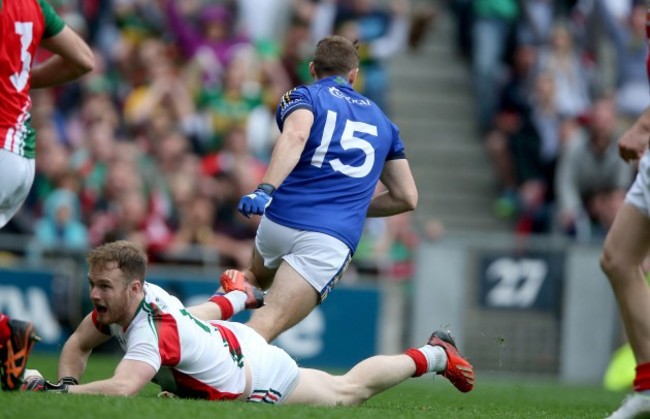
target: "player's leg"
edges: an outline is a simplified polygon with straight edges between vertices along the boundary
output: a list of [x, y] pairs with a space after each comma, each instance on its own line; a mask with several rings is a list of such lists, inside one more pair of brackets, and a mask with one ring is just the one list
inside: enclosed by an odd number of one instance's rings
[[209, 300], [203, 303], [189, 307], [188, 310], [191, 314], [201, 319], [208, 320], [226, 320], [243, 310], [248, 309], [256, 309], [264, 305], [264, 293], [258, 288], [247, 282], [242, 272], [234, 269], [228, 269], [220, 276], [220, 287]]
[[610, 282], [618, 304], [628, 338], [636, 356], [638, 364], [650, 363], [650, 292], [642, 270], [642, 264], [650, 248], [650, 219], [631, 204], [626, 203], [621, 208], [606, 238], [601, 259], [601, 265]]
[[392, 387], [411, 377], [416, 377], [429, 372], [437, 373], [447, 377], [462, 392], [470, 391], [474, 384], [474, 375], [472, 366], [461, 356], [451, 338], [446, 332], [437, 331], [433, 333], [428, 343], [420, 348], [412, 348], [399, 355], [382, 355], [369, 358], [359, 363], [343, 376], [334, 376], [318, 370], [308, 369], [300, 369], [300, 381], [296, 388], [286, 399], [285, 404], [336, 405], [354, 406], [362, 403], [371, 397]]
[[375, 356], [367, 359], [358, 364], [344, 376], [335, 376], [319, 370], [300, 368], [300, 380], [295, 390], [289, 395], [283, 404], [300, 404], [334, 406], [340, 405], [347, 406], [353, 406], [362, 403], [374, 395], [398, 384], [413, 375], [416, 369], [414, 361], [408, 356], [403, 354], [390, 356]]
[[322, 233], [299, 230], [282, 226], [263, 217], [256, 239], [256, 248], [260, 257], [256, 262], [268, 269], [278, 268], [265, 297], [265, 306], [255, 311], [248, 324], [268, 341], [272, 341], [282, 332], [303, 320], [336, 284], [349, 264], [351, 253], [346, 244], [332, 236]]
[[247, 282], [261, 289], [266, 290], [272, 285], [277, 269], [272, 269], [265, 266], [264, 259], [256, 247], [254, 247], [251, 259], [250, 268], [243, 272]]
[[[609, 417], [613, 419], [633, 417], [641, 413], [650, 413], [650, 342], [650, 292], [642, 270], [642, 265], [650, 247], [650, 219], [633, 205], [625, 203], [617, 215], [605, 241], [601, 262], [601, 266], [608, 277], [618, 303], [619, 309], [629, 341], [635, 355], [637, 363], [634, 385], [635, 394], [627, 398], [620, 408]], [[634, 192], [639, 190], [635, 182], [628, 195], [628, 199], [634, 199]]]
[[6, 225], [21, 207], [31, 188], [34, 179], [35, 169], [35, 163], [34, 159], [28, 159], [6, 150], [0, 150], [0, 179], [2, 179], [0, 186], [0, 229]]
[[0, 314], [0, 360], [1, 364], [0, 383], [2, 390], [6, 391], [17, 390], [21, 384], [23, 375], [27, 364], [28, 358], [34, 343], [41, 339], [36, 335], [33, 324], [30, 322], [12, 319], [3, 314]]
[[314, 308], [318, 304], [319, 296], [313, 286], [308, 282], [290, 265], [286, 262], [282, 262], [275, 276], [274, 280], [265, 297], [265, 305], [254, 311], [247, 325], [255, 330], [269, 342], [276, 338], [279, 334], [296, 324], [306, 317]]
[[[233, 269], [226, 270], [220, 277], [220, 286], [214, 294], [208, 301], [194, 306], [188, 307], [188, 311], [193, 315], [203, 320], [226, 320], [244, 309], [258, 309], [264, 305], [265, 297], [260, 288], [268, 288], [272, 282], [276, 269], [265, 268], [263, 258], [255, 247], [251, 259], [251, 267], [245, 271], [240, 271]], [[238, 291], [243, 291], [243, 294], [238, 294]]]
[[[601, 265], [611, 284], [630, 344], [633, 350], [637, 364], [634, 382], [635, 393], [624, 401], [620, 408], [608, 418], [612, 419], [624, 419], [637, 416], [642, 413], [650, 414], [650, 352], [650, 292], [642, 270], [642, 265], [650, 247], [650, 219], [633, 205], [626, 203], [621, 208], [606, 238], [601, 259]], [[628, 199], [634, 202], [635, 192], [641, 191], [636, 181], [628, 194]]]
[[[649, 159], [647, 151], [639, 163], [637, 176], [625, 199], [625, 203], [621, 208], [616, 217], [605, 241], [601, 262], [601, 266], [608, 277], [615, 295], [626, 332], [637, 362], [634, 384], [635, 394], [625, 399], [620, 408], [611, 415], [608, 419], [625, 419], [635, 417], [647, 416], [650, 412], [650, 370], [650, 291], [643, 275], [643, 265], [650, 246], [650, 203], [648, 196], [650, 189], [650, 180]], [[646, 0], [648, 10], [646, 16], [646, 41], [650, 44], [650, 1]], [[646, 58], [647, 73], [650, 77], [650, 53]]]
[[[248, 284], [264, 290], [268, 289], [272, 284], [277, 268], [273, 269], [266, 267], [264, 263], [264, 259], [260, 254], [256, 247], [254, 247], [252, 253], [248, 269], [240, 271], [243, 275], [243, 277]], [[230, 269], [231, 272], [234, 269]]]

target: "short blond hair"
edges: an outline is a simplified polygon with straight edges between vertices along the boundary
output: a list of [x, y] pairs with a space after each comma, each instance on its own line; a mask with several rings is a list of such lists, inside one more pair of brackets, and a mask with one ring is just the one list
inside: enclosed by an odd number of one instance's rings
[[87, 263], [91, 266], [103, 267], [110, 263], [114, 262], [124, 275], [125, 281], [128, 283], [134, 280], [144, 283], [148, 261], [146, 252], [139, 245], [125, 240], [116, 241], [104, 244], [90, 251], [87, 256]]

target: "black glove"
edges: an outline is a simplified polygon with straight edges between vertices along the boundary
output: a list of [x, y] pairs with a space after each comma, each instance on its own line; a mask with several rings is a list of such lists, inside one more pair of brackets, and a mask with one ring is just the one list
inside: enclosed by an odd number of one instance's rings
[[76, 381], [73, 377], [65, 377], [57, 383], [52, 383], [48, 381], [41, 377], [35, 376], [31, 376], [24, 381], [20, 388], [21, 391], [47, 392], [64, 393], [68, 393], [68, 388], [71, 383], [66, 383], [62, 381], [70, 379]]

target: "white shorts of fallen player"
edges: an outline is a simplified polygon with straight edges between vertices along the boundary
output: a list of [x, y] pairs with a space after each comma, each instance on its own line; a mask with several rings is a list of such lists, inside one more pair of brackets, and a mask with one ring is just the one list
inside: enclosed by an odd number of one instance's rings
[[26, 158], [6, 150], [0, 149], [0, 228], [6, 225], [19, 209], [25, 200], [31, 188], [35, 174], [35, 160]]
[[298, 385], [300, 373], [295, 361], [288, 353], [276, 346], [269, 344], [251, 328], [243, 324], [232, 322], [228, 326], [236, 335], [241, 346], [245, 361], [249, 363], [251, 369], [252, 379], [251, 393], [246, 401], [253, 402], [260, 402], [274, 404], [282, 403]]
[[352, 255], [348, 246], [340, 240], [330, 235], [318, 232], [301, 230], [283, 226], [272, 221], [265, 217], [262, 217], [257, 233], [255, 242], [257, 250], [264, 260], [264, 265], [271, 269], [277, 269], [283, 259], [319, 292], [321, 302], [325, 299], [330, 291], [338, 282], [349, 265]]

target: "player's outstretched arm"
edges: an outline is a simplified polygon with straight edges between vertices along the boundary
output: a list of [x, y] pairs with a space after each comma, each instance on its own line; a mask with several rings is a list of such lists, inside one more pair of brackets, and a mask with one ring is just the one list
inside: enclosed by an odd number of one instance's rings
[[271, 202], [273, 193], [284, 181], [298, 163], [307, 141], [314, 121], [314, 116], [311, 111], [304, 109], [297, 109], [287, 116], [284, 122], [283, 130], [274, 147], [269, 165], [261, 183], [255, 191], [241, 198], [238, 207], [239, 212], [248, 217], [252, 215], [262, 215], [267, 207]]
[[75, 386], [68, 386], [68, 393], [85, 394], [97, 394], [121, 396], [131, 396], [136, 394], [148, 383], [152, 380], [157, 371], [147, 362], [123, 359], [117, 366], [114, 376], [108, 379]]
[[418, 199], [418, 191], [407, 159], [397, 159], [395, 160], [390, 160], [386, 162], [380, 178], [387, 190], [376, 195], [371, 200], [367, 213], [367, 217], [380, 217], [389, 216], [409, 211], [414, 210], [417, 205]]
[[278, 139], [273, 150], [270, 163], [262, 182], [270, 184], [277, 188], [286, 178], [296, 166], [304, 149], [314, 121], [314, 116], [311, 111], [304, 109], [298, 109], [293, 112], [285, 119], [282, 133]]
[[102, 333], [97, 330], [92, 321], [91, 314], [88, 314], [80, 324], [72, 335], [68, 339], [63, 348], [59, 359], [58, 370], [58, 374], [59, 378], [66, 377], [72, 377], [79, 381], [84, 373], [87, 363], [88, 358], [93, 349], [108, 340], [111, 337]]
[[57, 55], [55, 55], [44, 62], [33, 67], [31, 71], [31, 88], [34, 89], [54, 86], [63, 84], [76, 79], [93, 70], [95, 63], [93, 52], [83, 39], [69, 27], [65, 26], [61, 32], [50, 38], [42, 40], [41, 46]]

